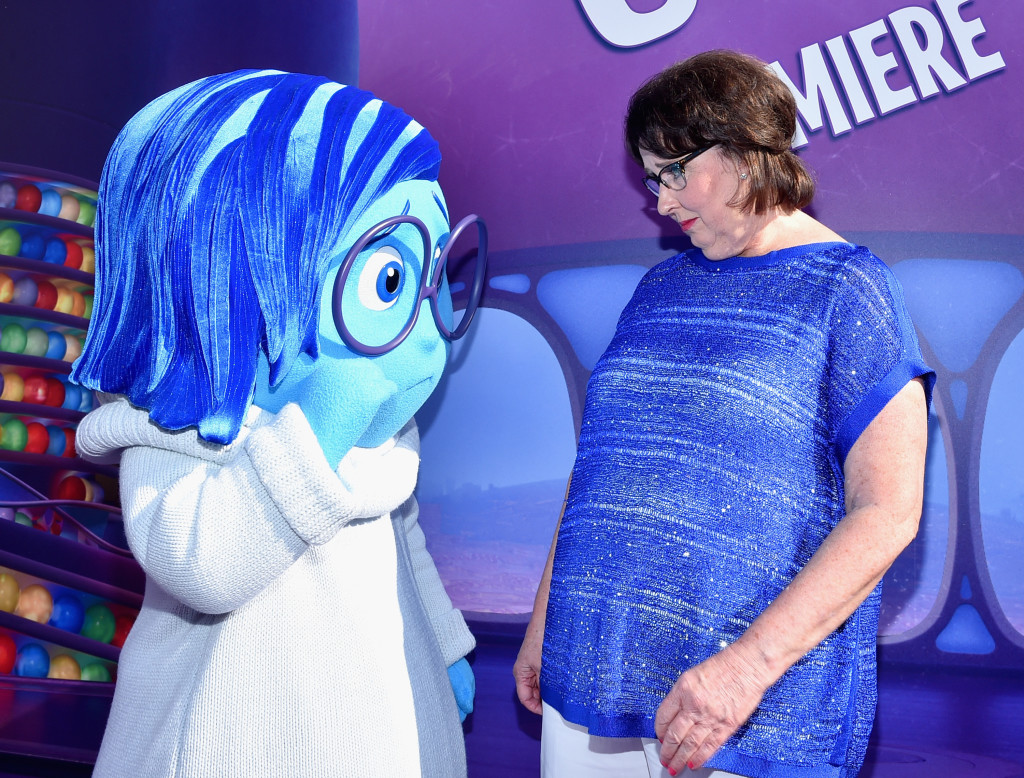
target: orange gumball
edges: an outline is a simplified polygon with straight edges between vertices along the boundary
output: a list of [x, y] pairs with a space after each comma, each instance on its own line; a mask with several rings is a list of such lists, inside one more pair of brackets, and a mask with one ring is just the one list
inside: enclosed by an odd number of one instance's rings
[[72, 316], [84, 317], [86, 309], [86, 303], [85, 296], [80, 292], [74, 291], [71, 293], [72, 297], [72, 304], [70, 312]]
[[82, 342], [80, 337], [67, 333], [64, 334], [67, 346], [63, 360], [67, 362], [72, 362], [80, 356], [82, 349]]
[[5, 273], [0, 272], [0, 303], [10, 303], [13, 297], [14, 287], [13, 281], [10, 276]]
[[0, 572], [0, 611], [11, 613], [15, 612], [20, 596], [20, 586], [18, 582], [10, 572]]
[[21, 402], [24, 394], [24, 380], [18, 373], [5, 371], [3, 374], [3, 389], [0, 395], [0, 400], [16, 402]]
[[53, 605], [52, 595], [43, 585], [33, 584], [24, 588], [21, 592], [15, 614], [16, 615], [41, 624], [46, 624], [52, 615]]
[[51, 660], [47, 678], [66, 680], [81, 680], [81, 669], [79, 664], [74, 658], [67, 654], [58, 654]]

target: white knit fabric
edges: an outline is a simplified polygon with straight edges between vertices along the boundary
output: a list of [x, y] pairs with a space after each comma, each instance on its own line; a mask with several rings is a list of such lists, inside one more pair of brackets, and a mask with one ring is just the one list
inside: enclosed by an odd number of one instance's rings
[[[474, 640], [443, 589], [425, 547], [411, 496], [418, 466], [418, 434], [413, 421], [389, 442], [375, 449], [353, 449], [332, 473], [300, 408], [291, 404], [275, 415], [253, 407], [237, 440], [226, 447], [205, 443], [191, 430], [171, 433], [150, 422], [146, 413], [119, 399], [90, 413], [80, 426], [76, 443], [82, 456], [99, 461], [121, 461], [122, 504], [130, 546], [148, 576], [144, 606], [122, 652], [114, 702], [94, 775], [156, 778], [160, 776], [366, 776], [421, 773], [418, 735], [397, 586], [396, 537], [388, 514], [402, 508], [418, 589], [447, 665], [472, 650]], [[438, 705], [437, 717], [459, 723], [453, 700]], [[447, 775], [465, 775], [462, 756]]]

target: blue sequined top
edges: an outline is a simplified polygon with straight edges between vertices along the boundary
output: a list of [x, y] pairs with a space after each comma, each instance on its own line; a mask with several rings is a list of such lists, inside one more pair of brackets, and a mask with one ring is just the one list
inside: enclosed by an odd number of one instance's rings
[[[783, 250], [760, 257], [711, 261], [695, 250], [674, 257], [649, 270], [621, 315], [614, 338], [592, 373], [569, 495], [557, 542], [547, 616], [541, 679], [542, 699], [594, 735], [653, 738], [656, 709], [681, 673], [736, 640], [798, 572], [844, 515], [843, 462], [854, 442], [879, 411], [909, 380], [922, 375], [929, 391], [935, 376], [924, 362], [897, 282], [885, 265], [865, 248], [844, 243], [823, 243]], [[755, 714], [718, 752], [707, 766], [751, 776], [854, 776], [862, 762], [876, 704], [875, 655], [880, 585], [844, 624], [796, 663], [767, 693]]]

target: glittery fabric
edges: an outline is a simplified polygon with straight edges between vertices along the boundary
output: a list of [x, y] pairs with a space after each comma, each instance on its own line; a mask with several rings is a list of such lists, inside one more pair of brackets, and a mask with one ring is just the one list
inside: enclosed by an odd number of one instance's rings
[[[667, 260], [648, 272], [620, 317], [616, 334], [591, 376], [571, 488], [558, 539], [548, 606], [541, 683], [543, 698], [569, 720], [603, 736], [654, 737], [654, 712], [680, 673], [736, 640], [804, 565], [844, 514], [842, 464], [852, 444], [878, 411], [913, 377], [925, 375], [929, 393], [934, 376], [924, 363], [898, 285], [885, 265], [865, 249], [840, 242], [785, 249], [762, 257], [711, 262], [696, 250]], [[708, 765], [755, 776], [853, 776], [862, 760], [875, 709], [875, 652], [880, 586], [846, 623], [795, 664], [767, 693], [759, 709]]]

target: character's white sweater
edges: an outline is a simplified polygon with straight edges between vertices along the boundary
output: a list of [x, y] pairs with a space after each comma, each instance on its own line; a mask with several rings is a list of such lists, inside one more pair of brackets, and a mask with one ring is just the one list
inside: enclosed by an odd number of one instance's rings
[[300, 408], [291, 404], [275, 415], [253, 407], [237, 440], [227, 446], [206, 443], [192, 430], [169, 433], [121, 398], [90, 413], [78, 428], [77, 447], [82, 456], [98, 461], [120, 461], [122, 505], [129, 544], [147, 576], [144, 606], [122, 652], [114, 700], [95, 775], [152, 778], [163, 776], [465, 776], [465, 757], [459, 715], [444, 669], [473, 648], [473, 638], [445, 593], [426, 549], [411, 496], [418, 467], [418, 433], [413, 422], [377, 449], [353, 449], [332, 473]]

